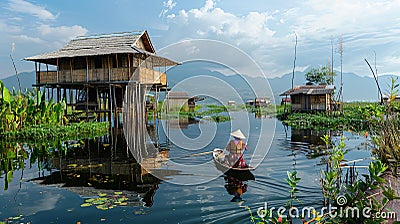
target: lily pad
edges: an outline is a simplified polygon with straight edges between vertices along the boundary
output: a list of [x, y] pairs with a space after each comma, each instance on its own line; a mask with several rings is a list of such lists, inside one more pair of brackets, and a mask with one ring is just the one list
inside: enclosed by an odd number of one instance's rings
[[96, 206], [97, 209], [104, 210], [108, 210], [109, 209], [108, 206], [104, 205], [100, 205]]
[[91, 203], [96, 200], [93, 198], [88, 198], [90, 199], [86, 199], [85, 202], [87, 203]]
[[108, 194], [99, 192], [98, 195], [98, 196], [103, 197], [108, 196], [106, 195]]
[[84, 203], [79, 206], [84, 207], [88, 207], [92, 205], [93, 204], [88, 203]]
[[121, 192], [114, 192], [115, 195], [121, 195], [123, 193]]
[[97, 200], [92, 203], [92, 204], [96, 205], [100, 205], [105, 204], [105, 201]]

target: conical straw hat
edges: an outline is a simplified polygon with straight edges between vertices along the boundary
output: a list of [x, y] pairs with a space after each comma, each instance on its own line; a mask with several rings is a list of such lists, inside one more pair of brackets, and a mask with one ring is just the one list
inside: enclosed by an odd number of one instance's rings
[[246, 138], [243, 133], [242, 133], [240, 129], [237, 130], [229, 134], [232, 136], [240, 139], [246, 139]]

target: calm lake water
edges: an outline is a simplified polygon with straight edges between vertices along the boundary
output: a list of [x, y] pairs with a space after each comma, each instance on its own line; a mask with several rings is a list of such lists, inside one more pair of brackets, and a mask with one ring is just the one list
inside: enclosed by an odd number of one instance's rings
[[[161, 180], [150, 175], [136, 164], [133, 159], [127, 157], [128, 150], [122, 139], [116, 142], [117, 147], [112, 150], [107, 138], [103, 138], [101, 142], [92, 140], [70, 143], [66, 155], [53, 157], [42, 155], [43, 161], [31, 164], [27, 159], [25, 169], [14, 171], [12, 180], [7, 190], [3, 190], [6, 180], [5, 174], [1, 177], [0, 204], [0, 221], [14, 217], [14, 223], [129, 223], [250, 223], [249, 211], [243, 206], [248, 206], [255, 214], [257, 209], [267, 202], [269, 206], [281, 207], [288, 201], [289, 188], [285, 180], [287, 171], [297, 171], [302, 180], [299, 184], [299, 197], [304, 206], [322, 207], [323, 200], [319, 182], [320, 170], [324, 168], [323, 162], [325, 157], [318, 149], [320, 132], [292, 130], [286, 128], [274, 118], [255, 118], [253, 114], [249, 114], [250, 130], [249, 150], [245, 154], [245, 160], [249, 161], [256, 142], [252, 141], [252, 136], [258, 135], [261, 124], [268, 128], [276, 127], [271, 147], [267, 155], [253, 173], [255, 180], [241, 181], [224, 175], [214, 167], [213, 172], [190, 175], [190, 170], [176, 170], [172, 163], [189, 164], [200, 164], [211, 160], [211, 154], [183, 157], [195, 153], [207, 152], [217, 147], [224, 147], [229, 139], [230, 122], [218, 123], [217, 137], [202, 149], [197, 151], [183, 150], [171, 143], [169, 150], [154, 156], [154, 160], [147, 160], [146, 164], [153, 164], [154, 168], [161, 170], [157, 176], [164, 175], [167, 181]], [[370, 153], [365, 137], [345, 132], [347, 148], [351, 150], [346, 156], [348, 160], [369, 157]], [[199, 125], [191, 124], [182, 126], [183, 133], [194, 138], [200, 133]], [[107, 208], [91, 204], [81, 207], [89, 198], [104, 198]], [[213, 179], [205, 183], [193, 185], [180, 185], [174, 183], [191, 179]], [[242, 203], [232, 202], [234, 192], [241, 192]], [[246, 112], [236, 112], [233, 117], [247, 116]], [[215, 178], [211, 178], [216, 171], [220, 174]], [[341, 137], [332, 136], [335, 142]], [[260, 136], [266, 140], [272, 136]], [[160, 138], [161, 144], [166, 139]], [[166, 160], [167, 154], [170, 160]], [[120, 202], [114, 203], [122, 198]], [[52, 168], [50, 172], [47, 168]]]

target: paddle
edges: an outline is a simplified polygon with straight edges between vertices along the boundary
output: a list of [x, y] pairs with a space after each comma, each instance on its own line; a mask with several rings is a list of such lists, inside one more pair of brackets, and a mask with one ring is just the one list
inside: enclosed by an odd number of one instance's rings
[[172, 159], [179, 159], [188, 157], [199, 156], [210, 154], [214, 153], [212, 152], [214, 151], [209, 151], [205, 152], [199, 153], [187, 155], [179, 157], [172, 158], [168, 158], [169, 160]]
[[207, 151], [209, 152], [205, 152], [194, 154], [188, 155], [185, 157], [198, 156], [204, 155], [211, 154], [215, 151]]

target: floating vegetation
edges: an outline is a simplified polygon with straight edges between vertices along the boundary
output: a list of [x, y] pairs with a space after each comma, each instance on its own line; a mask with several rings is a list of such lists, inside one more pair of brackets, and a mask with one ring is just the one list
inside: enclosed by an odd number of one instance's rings
[[99, 192], [97, 197], [96, 197], [85, 199], [84, 204], [83, 202], [80, 206], [83, 208], [90, 207], [95, 207], [100, 210], [107, 210], [112, 209], [118, 206], [126, 206], [129, 199], [121, 192], [115, 192], [111, 195], [107, 195], [107, 193]]
[[81, 122], [79, 123], [72, 123], [68, 125], [62, 126], [56, 126], [48, 124], [35, 125], [31, 127], [24, 128], [20, 130], [11, 131], [7, 131], [0, 134], [1, 138], [5, 138], [8, 140], [17, 139], [24, 139], [24, 141], [34, 140], [41, 139], [48, 139], [70, 140], [86, 138], [92, 138], [99, 137], [105, 135], [109, 132], [109, 122]]

